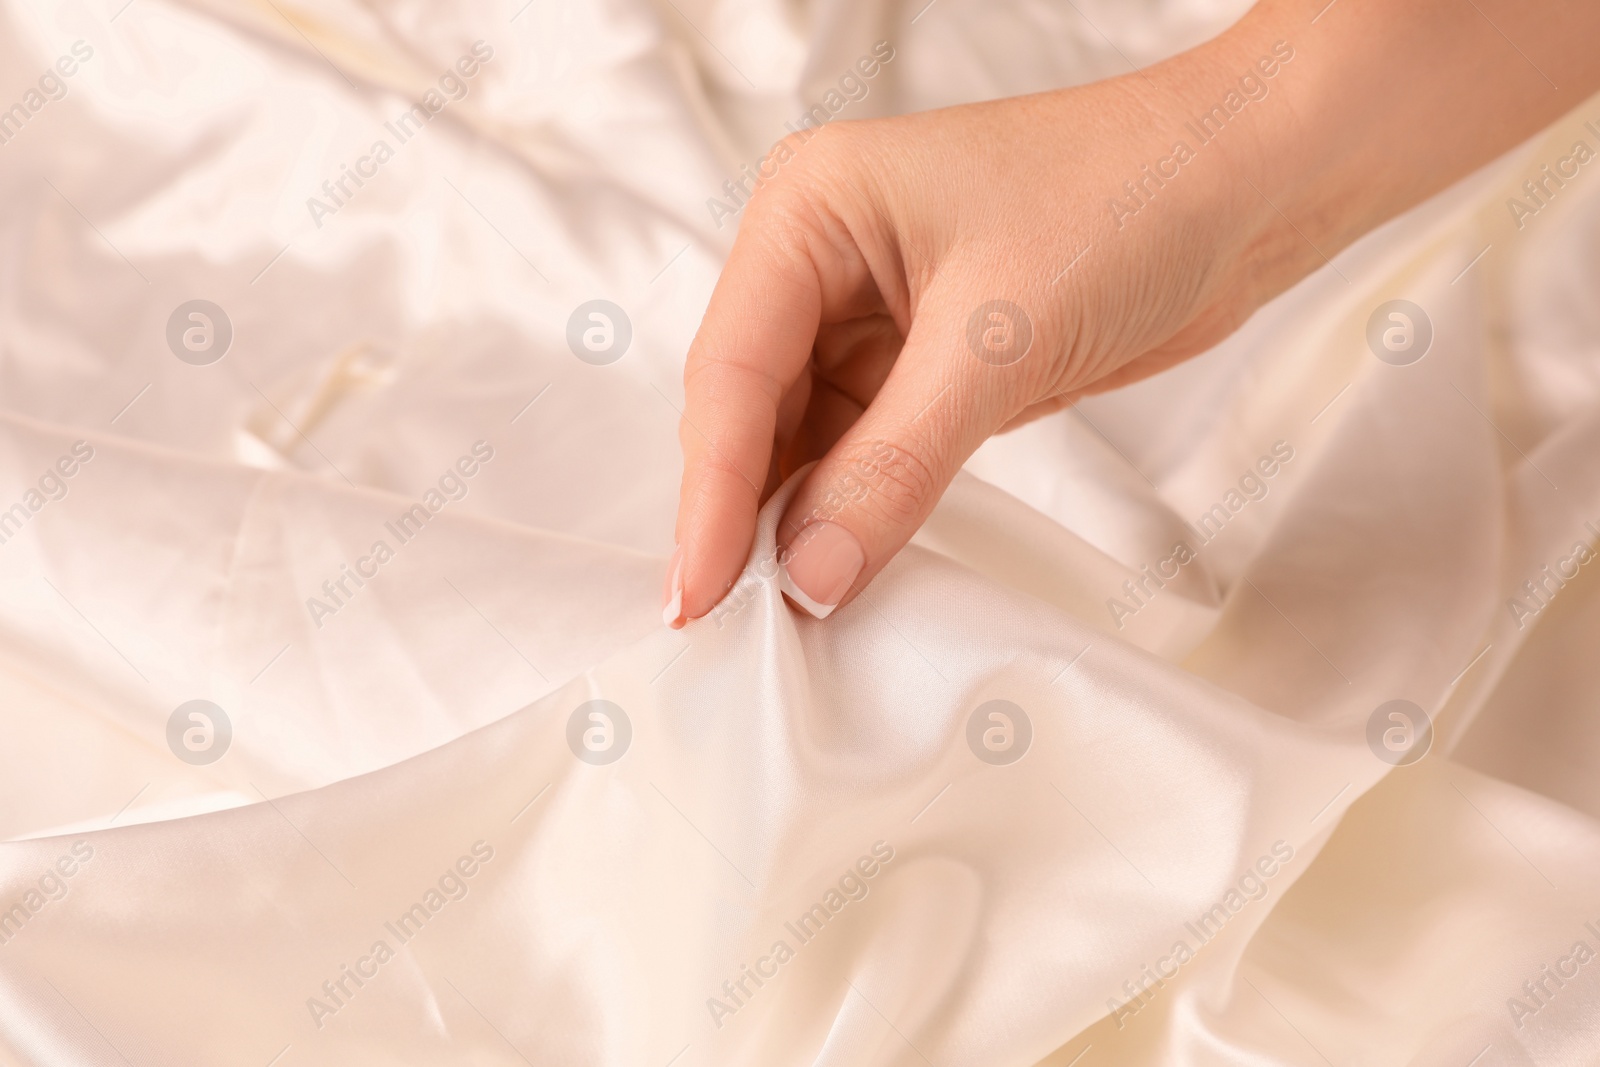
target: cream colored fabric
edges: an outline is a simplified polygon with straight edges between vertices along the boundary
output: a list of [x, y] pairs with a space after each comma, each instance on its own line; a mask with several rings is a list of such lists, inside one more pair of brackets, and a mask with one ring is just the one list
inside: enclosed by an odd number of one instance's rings
[[[0, 6], [0, 106], [23, 100], [28, 117], [0, 148], [0, 509], [22, 504], [0, 548], [0, 1060], [25, 1064], [1240, 1064], [1589, 1064], [1599, 1059], [1600, 825], [1596, 567], [1536, 602], [1526, 590], [1600, 526], [1600, 179], [1585, 169], [1519, 229], [1505, 201], [1600, 121], [1600, 101], [1341, 256], [1200, 360], [985, 445], [918, 539], [860, 599], [822, 624], [796, 615], [775, 591], [770, 504], [745, 575], [717, 614], [675, 633], [660, 628], [658, 595], [675, 506], [681, 360], [735, 228], [705, 203], [882, 40], [895, 54], [840, 117], [861, 117], [1095, 79], [1195, 43], [1237, 17], [1241, 3], [597, 4], [18, 3]], [[328, 213], [307, 206], [467, 55], [463, 91]], [[1381, 363], [1365, 340], [1372, 310], [1399, 297], [1425, 308], [1435, 337], [1418, 363]], [[1373, 712], [1401, 698], [1434, 717], [1433, 749], [1419, 763], [1391, 767], [1367, 743]], [[566, 341], [573, 310], [597, 298], [625, 309], [633, 342], [611, 365], [580, 361]], [[224, 309], [234, 338], [219, 362], [184, 363], [166, 340], [174, 309], [200, 298]], [[185, 763], [168, 723], [192, 699], [222, 707], [232, 735], [215, 763]], [[1163, 588], [1127, 594], [1215, 504], [1227, 520]], [[91, 53], [38, 110], [25, 95], [80, 40]], [[403, 539], [391, 528], [418, 504], [428, 515]]]

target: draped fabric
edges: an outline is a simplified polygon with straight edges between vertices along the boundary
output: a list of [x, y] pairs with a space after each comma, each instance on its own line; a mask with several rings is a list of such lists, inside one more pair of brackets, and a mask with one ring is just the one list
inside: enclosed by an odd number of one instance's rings
[[1537, 205], [1522, 182], [1599, 141], [1600, 99], [1339, 256], [1202, 358], [991, 441], [973, 458], [916, 540], [857, 600], [822, 623], [794, 612], [777, 592], [773, 532], [792, 481], [765, 508], [745, 572], [715, 612], [675, 633], [660, 626], [658, 599], [676, 504], [682, 359], [738, 222], [732, 183], [811, 108], [853, 119], [1089, 81], [1191, 46], [1237, 18], [1243, 3], [687, 3], [28, 2], [0, 7], [0, 150], [0, 833], [0, 1060], [22, 1064], [1055, 1064], [1588, 1064], [1600, 1059], [1600, 666], [1600, 463], [1600, 180], [1583, 168]]

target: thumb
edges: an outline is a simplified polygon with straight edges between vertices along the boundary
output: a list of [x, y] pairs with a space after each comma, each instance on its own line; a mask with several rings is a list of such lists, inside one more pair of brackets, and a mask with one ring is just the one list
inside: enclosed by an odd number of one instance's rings
[[988, 325], [983, 309], [1002, 304], [1016, 314], [1032, 339], [1026, 314], [1009, 302], [991, 301], [981, 305], [969, 321], [967, 301], [933, 298], [924, 302], [926, 312], [914, 320], [906, 342], [887, 379], [864, 412], [809, 473], [777, 526], [781, 588], [794, 602], [819, 620], [854, 597], [915, 534], [970, 454], [1018, 409], [1025, 371], [1013, 361], [974, 352], [968, 342], [969, 322]]

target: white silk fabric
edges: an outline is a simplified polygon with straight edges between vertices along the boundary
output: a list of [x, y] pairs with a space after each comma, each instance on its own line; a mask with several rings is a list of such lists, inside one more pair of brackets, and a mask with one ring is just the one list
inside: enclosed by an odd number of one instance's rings
[[[22, 505], [0, 544], [0, 1060], [22, 1064], [582, 1064], [611, 1065], [1588, 1064], [1600, 1060], [1599, 568], [1582, 561], [1600, 523], [1600, 178], [1582, 169], [1529, 218], [1507, 210], [1525, 180], [1593, 134], [1600, 101], [1344, 253], [1199, 360], [985, 445], [912, 546], [852, 605], [819, 623], [788, 608], [772, 577], [773, 526], [791, 485], [765, 508], [746, 572], [717, 614], [674, 633], [660, 627], [658, 598], [675, 505], [682, 358], [737, 224], [706, 205], [883, 40], [894, 52], [839, 116], [864, 117], [1094, 80], [1194, 44], [1238, 17], [1242, 3], [666, 3], [8, 2], [0, 7], [0, 107], [23, 101], [25, 119], [0, 148], [0, 506]], [[1401, 367], [1373, 354], [1368, 319], [1396, 298], [1425, 309], [1433, 334], [1426, 356]], [[612, 364], [577, 358], [568, 319], [596, 298], [624, 309], [633, 337]], [[1427, 756], [1396, 767], [1368, 740], [1375, 713], [1397, 699], [1432, 717]], [[223, 309], [233, 337], [220, 361], [180, 359], [167, 324], [192, 299]], [[326, 191], [430, 89], [450, 100], [336, 203]], [[196, 699], [226, 715], [223, 756], [191, 763], [184, 737]], [[1136, 584], [1219, 506], [1224, 522], [1165, 586]], [[420, 502], [426, 526], [393, 534]]]

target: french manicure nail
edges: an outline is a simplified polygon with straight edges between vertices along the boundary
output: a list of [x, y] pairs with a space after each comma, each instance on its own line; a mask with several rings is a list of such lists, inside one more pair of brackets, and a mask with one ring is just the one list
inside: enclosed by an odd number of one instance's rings
[[664, 605], [662, 615], [663, 623], [670, 628], [678, 628], [682, 614], [683, 592], [682, 573], [683, 551], [681, 547], [676, 547], [669, 562], [666, 580], [663, 590]]
[[787, 559], [782, 568], [780, 588], [793, 600], [815, 618], [825, 619], [839, 604], [864, 566], [864, 551], [855, 537], [841, 525], [827, 521], [816, 521], [805, 526], [789, 547]]

